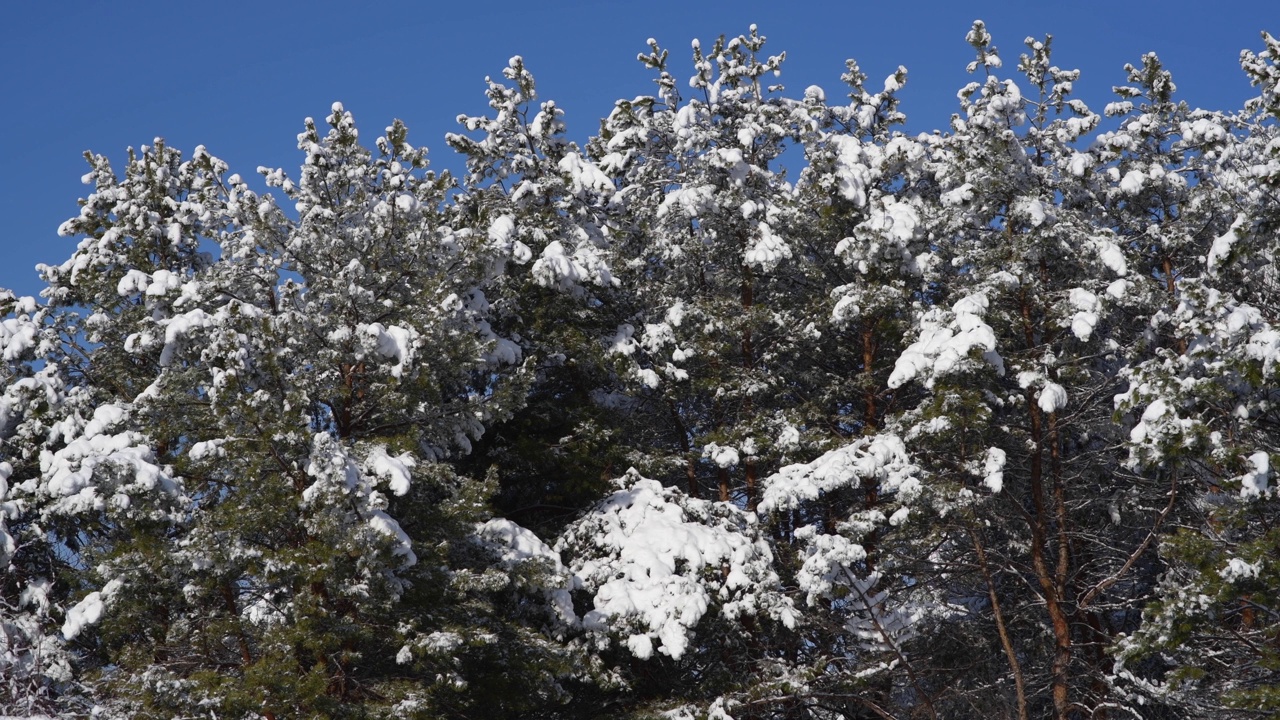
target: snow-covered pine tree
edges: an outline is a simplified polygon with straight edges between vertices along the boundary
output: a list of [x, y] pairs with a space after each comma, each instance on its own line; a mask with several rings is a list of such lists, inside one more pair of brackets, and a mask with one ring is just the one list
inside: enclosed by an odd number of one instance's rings
[[[657, 74], [658, 93], [621, 102], [583, 149], [567, 141], [558, 105], [537, 101], [532, 77], [517, 56], [488, 91], [493, 117], [460, 117], [471, 136], [449, 136], [469, 170], [459, 193], [394, 122], [370, 153], [343, 107], [299, 135], [301, 175], [261, 168], [270, 191], [261, 194], [200, 147], [187, 160], [160, 141], [131, 154], [121, 174], [90, 154], [92, 193], [62, 232], [82, 239], [67, 263], [46, 267], [43, 299], [0, 296], [0, 707], [31, 715], [282, 717], [828, 717], [1265, 717], [1277, 708], [1275, 513], [1277, 305], [1277, 41], [1241, 60], [1261, 94], [1239, 114], [1192, 110], [1174, 100], [1172, 80], [1154, 55], [1143, 56], [1107, 113], [1120, 124], [1088, 141], [1102, 120], [1071, 95], [1078, 74], [1053, 65], [1048, 41], [1029, 40], [1015, 79], [1006, 79], [985, 25], [968, 33], [980, 79], [966, 87], [949, 131], [911, 137], [896, 132], [901, 68], [876, 88], [849, 62], [850, 104], [832, 106], [817, 86], [792, 99], [764, 83], [780, 66], [756, 31], [694, 50], [693, 97], [684, 99], [656, 41], [640, 59]], [[791, 147], [808, 161], [793, 188], [781, 167]]]
[[689, 495], [734, 500], [751, 509], [759, 499], [759, 479], [784, 451], [793, 428], [780, 409], [790, 406], [784, 363], [805, 332], [795, 333], [798, 258], [791, 235], [793, 193], [777, 161], [801, 126], [813, 123], [804, 110], [767, 85], [768, 77], [779, 72], [784, 55], [763, 57], [765, 39], [753, 28], [749, 34], [716, 41], [706, 53], [695, 41], [692, 97], [682, 99], [666, 66], [667, 53], [654, 42], [641, 60], [659, 74], [660, 95], [619, 102], [591, 149], [601, 168], [617, 179], [627, 222], [618, 229], [618, 255], [631, 259], [617, 270], [631, 299], [633, 315], [617, 328], [611, 349], [630, 360], [630, 393], [666, 435], [653, 438], [657, 451], [637, 448], [636, 465], [667, 482], [679, 482]]
[[491, 281], [497, 298], [490, 309], [490, 321], [499, 332], [511, 339], [532, 374], [525, 404], [508, 420], [492, 427], [464, 463], [477, 474], [495, 468], [501, 490], [496, 503], [510, 518], [551, 534], [608, 490], [607, 479], [625, 470], [616, 436], [627, 420], [622, 408], [603, 400], [617, 387], [602, 338], [611, 335], [619, 314], [611, 217], [616, 211], [614, 183], [565, 134], [564, 112], [552, 101], [538, 102], [534, 77], [518, 55], [502, 71], [507, 84], [487, 78], [491, 116], [459, 116], [458, 121], [470, 134], [449, 134], [446, 141], [466, 159], [467, 172], [451, 206], [459, 224], [487, 234], [491, 241], [511, 245], [512, 255]]
[[[1168, 512], [1159, 481], [1123, 471], [1122, 430], [1111, 421], [1112, 396], [1124, 388], [1116, 379], [1135, 330], [1118, 314], [1130, 267], [1102, 215], [1100, 161], [1077, 142], [1097, 126], [1099, 118], [1070, 96], [1077, 74], [1052, 65], [1049, 40], [1028, 40], [1016, 80], [999, 78], [1000, 58], [983, 23], [975, 23], [967, 38], [977, 55], [969, 70], [982, 76], [960, 92], [963, 114], [953, 117], [951, 133], [932, 141], [928, 158], [939, 192], [930, 216], [935, 249], [933, 297], [918, 304], [912, 338], [887, 382], [891, 388], [922, 387], [920, 400], [902, 408], [896, 418], [913, 460], [928, 474], [935, 540], [913, 580], [932, 587], [954, 612], [907, 646], [924, 690], [921, 694], [941, 716], [980, 706], [986, 714], [1014, 717], [1048, 716], [1066, 720], [1080, 708], [1115, 708], [1118, 699], [1107, 683], [1112, 661], [1102, 652], [1118, 631], [1136, 627], [1139, 588], [1154, 583], [1150, 538]], [[974, 668], [957, 677], [948, 668], [975, 648], [983, 648], [981, 692], [973, 692]]]
[[[603, 654], [640, 698], [665, 687], [664, 697], [712, 702], [726, 684], [751, 684], [766, 627], [789, 616], [789, 603], [775, 593], [771, 554], [752, 513], [759, 498], [759, 481], [797, 441], [785, 409], [795, 402], [783, 373], [803, 335], [794, 335], [793, 293], [797, 290], [788, 230], [792, 192], [776, 163], [800, 124], [812, 124], [806, 113], [765, 83], [780, 68], [782, 56], [763, 57], [764, 39], [753, 26], [748, 35], [718, 39], [706, 53], [694, 42], [693, 98], [682, 98], [667, 67], [668, 53], [653, 40], [639, 59], [658, 75], [659, 94], [620, 102], [588, 147], [591, 160], [616, 183], [613, 216], [615, 269], [621, 283], [614, 326], [606, 345], [618, 368], [620, 384], [600, 399], [627, 418], [628, 432], [619, 436], [624, 460], [640, 472], [622, 477], [620, 490], [574, 525], [560, 543], [571, 565], [624, 565], [636, 547], [616, 548], [611, 538], [591, 538], [581, 529], [607, 524], [618, 503], [635, 496], [699, 528], [684, 530], [716, 547], [758, 548], [722, 555], [710, 565], [676, 558], [676, 575], [696, 582], [691, 605], [649, 613], [673, 613], [677, 621], [644, 620], [607, 599], [618, 592], [599, 578], [582, 575], [588, 601], [616, 625], [603, 628], [627, 652]], [[744, 553], [765, 569], [733, 571], [731, 557]], [[644, 533], [635, 540], [662, 541], [659, 535]], [[627, 659], [627, 654], [648, 661], [643, 666]]]
[[[1278, 446], [1275, 372], [1280, 350], [1276, 296], [1276, 232], [1280, 218], [1274, 170], [1280, 42], [1264, 33], [1265, 51], [1242, 53], [1241, 64], [1261, 94], [1236, 115], [1179, 109], [1158, 138], [1179, 161], [1178, 171], [1189, 180], [1178, 202], [1161, 203], [1170, 228], [1186, 249], [1165, 280], [1170, 297], [1149, 325], [1162, 339], [1128, 372], [1129, 390], [1116, 401], [1138, 421], [1128, 440], [1132, 466], [1178, 478], [1197, 511], [1178, 523], [1178, 531], [1164, 536], [1159, 549], [1168, 569], [1139, 629], [1120, 643], [1119, 681], [1137, 694], [1174, 705], [1180, 713], [1222, 717], [1262, 717], [1280, 710], [1280, 678], [1275, 669], [1280, 658], [1274, 644], [1278, 623], [1273, 600], [1280, 591], [1280, 568], [1275, 564], [1277, 496], [1270, 480]], [[1154, 113], [1151, 61], [1144, 59], [1144, 69], [1132, 72], [1144, 113], [1121, 129], [1135, 131], [1141, 118]]]
[[[486, 288], [512, 246], [449, 224], [442, 208], [451, 179], [426, 171], [425, 151], [408, 145], [404, 125], [393, 123], [373, 155], [361, 145], [351, 114], [335, 103], [324, 135], [309, 119], [298, 143], [306, 158], [297, 182], [278, 170], [260, 170], [294, 206], [288, 214], [199, 147], [189, 162], [159, 142], [132, 157], [120, 181], [101, 157], [92, 157], [94, 192], [62, 233], [87, 236], [67, 263], [45, 269], [48, 302], [5, 348], [29, 360], [16, 374], [53, 376], [53, 382], [10, 383], [5, 457], [15, 458], [6, 499], [19, 504], [33, 546], [42, 541], [62, 564], [28, 605], [49, 599], [98, 703], [109, 715], [166, 717], [213, 710], [222, 716], [362, 716], [369, 712], [437, 717], [480, 703], [495, 717], [554, 698], [561, 651], [535, 629], [564, 620], [536, 616], [527, 630], [512, 576], [521, 562], [505, 562], [477, 534], [492, 485], [455, 474], [444, 460], [467, 451], [488, 422], [507, 417], [521, 401], [517, 350], [489, 326]], [[14, 306], [20, 323], [32, 312], [28, 302]], [[30, 325], [43, 341], [32, 349]]]
[[850, 89], [848, 105], [829, 106], [822, 88], [809, 87], [797, 105], [812, 121], [800, 134], [808, 163], [800, 177], [795, 204], [799, 280], [792, 285], [790, 306], [807, 332], [792, 340], [783, 375], [796, 403], [790, 410], [796, 443], [786, 451], [791, 463], [765, 479], [761, 512], [773, 531], [780, 572], [804, 611], [794, 636], [786, 639], [788, 658], [748, 695], [754, 703], [784, 709], [819, 703], [858, 716], [891, 706], [893, 692], [911, 679], [901, 673], [902, 643], [916, 631], [927, 599], [902, 584], [909, 571], [895, 548], [917, 527], [907, 521], [923, 487], [900, 437], [884, 424], [901, 398], [886, 385], [911, 320], [911, 304], [929, 296], [929, 242], [923, 215], [934, 185], [924, 162], [927, 147], [892, 128], [903, 121], [896, 98], [907, 77], [902, 66], [875, 88], [852, 60], [843, 79]]
[[[4, 499], [15, 552], [5, 552], [4, 609], [20, 611], [11, 635], [37, 649], [18, 658], [11, 682], [24, 682], [40, 699], [35, 707], [15, 696], [12, 706], [26, 711], [81, 709], [71, 661], [95, 654], [94, 645], [66, 646], [114, 600], [122, 584], [107, 562], [114, 554], [133, 570], [136, 547], [164, 534], [188, 503], [162, 449], [164, 428], [152, 428], [132, 402], [154, 381], [159, 352], [130, 353], [140, 325], [146, 324], [163, 339], [160, 321], [172, 318], [174, 296], [162, 300], [160, 291], [187, 281], [210, 264], [195, 235], [216, 236], [222, 231], [221, 192], [214, 180], [225, 168], [201, 148], [184, 164], [177, 153], [159, 142], [129, 155], [123, 178], [117, 178], [104, 157], [86, 154], [91, 170], [83, 179], [95, 190], [61, 232], [88, 235], [67, 264], [40, 269], [49, 284], [44, 301], [8, 298], [4, 350], [6, 367], [3, 443], [7, 489]], [[137, 561], [136, 572], [144, 575], [149, 568]], [[154, 279], [158, 292], [146, 295]]]

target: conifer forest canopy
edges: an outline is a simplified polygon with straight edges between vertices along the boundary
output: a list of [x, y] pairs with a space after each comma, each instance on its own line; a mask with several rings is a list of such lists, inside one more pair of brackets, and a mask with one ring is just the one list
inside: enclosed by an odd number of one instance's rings
[[518, 56], [487, 87], [490, 110], [446, 138], [467, 163], [462, 174], [435, 173], [400, 121], [364, 138], [342, 104], [298, 134], [301, 169], [231, 169], [202, 146], [180, 151], [158, 139], [115, 161], [88, 153], [87, 197], [59, 232], [77, 245], [65, 263], [38, 267], [45, 287], [37, 299], [0, 290], [0, 715], [102, 718], [311, 718], [1032, 719], [1272, 718], [1280, 708], [1280, 341], [1280, 40], [1266, 34], [1240, 61], [1257, 95], [1238, 110], [1191, 109], [1154, 53], [1118, 71], [1114, 102], [1092, 109], [1072, 94], [1080, 73], [1055, 66], [1048, 37], [1001, 55], [981, 21], [969, 30], [971, 80], [942, 131], [905, 135], [898, 97], [908, 71], [873, 80], [849, 60], [841, 93], [773, 86], [785, 59], [756, 31], [692, 48], [692, 64], [651, 40], [639, 59], [656, 82], [654, 95], [621, 100], [584, 146], [569, 141], [558, 105], [536, 96], [533, 76]]

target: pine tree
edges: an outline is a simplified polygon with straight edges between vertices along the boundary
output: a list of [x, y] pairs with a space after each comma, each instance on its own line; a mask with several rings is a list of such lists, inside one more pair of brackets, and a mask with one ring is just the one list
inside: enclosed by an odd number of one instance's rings
[[426, 171], [425, 151], [408, 145], [404, 125], [392, 124], [374, 156], [361, 146], [350, 113], [335, 104], [324, 136], [310, 120], [298, 141], [306, 160], [297, 183], [278, 170], [261, 171], [293, 203], [298, 218], [286, 216], [270, 195], [258, 195], [200, 147], [189, 162], [159, 142], [130, 159], [125, 181], [117, 182], [103, 159], [93, 157], [95, 192], [63, 232], [88, 236], [68, 263], [44, 270], [50, 284], [41, 359], [66, 377], [45, 435], [31, 438], [41, 453], [40, 470], [14, 484], [15, 496], [84, 571], [53, 579], [80, 601], [67, 609], [61, 634], [80, 648], [84, 673], [109, 711], [131, 716], [170, 716], [212, 705], [227, 714], [347, 716], [381, 708], [419, 716], [465, 707], [493, 687], [492, 667], [550, 667], [510, 676], [522, 699], [553, 696], [557, 650], [507, 605], [519, 601], [494, 553], [476, 538], [476, 524], [487, 519], [488, 481], [457, 476], [444, 461], [468, 450], [488, 422], [508, 416], [523, 385], [512, 342], [493, 333], [485, 287], [513, 249], [449, 224], [441, 211], [451, 180]]
[[0, 291], [0, 700], [4, 712], [73, 717], [671, 717], [676, 718], [1267, 717], [1280, 707], [1277, 661], [1276, 397], [1279, 41], [1240, 60], [1261, 94], [1236, 113], [1195, 110], [1176, 99], [1172, 77], [1153, 53], [1131, 66], [1102, 118], [1072, 94], [1080, 73], [1053, 64], [1051, 38], [1031, 39], [1009, 78], [986, 25], [976, 21], [968, 33], [974, 75], [947, 130], [909, 137], [898, 129], [905, 67], [874, 86], [853, 60], [846, 65], [848, 103], [765, 83], [782, 68], [757, 30], [694, 48], [687, 98], [656, 41], [638, 59], [656, 75], [657, 93], [618, 102], [597, 136], [578, 146], [518, 55], [487, 88], [491, 116], [458, 118], [466, 131], [446, 138], [467, 164], [463, 182], [433, 172], [398, 120], [368, 150], [343, 106], [299, 134], [300, 174], [263, 167], [261, 193], [200, 146], [187, 158], [160, 140], [131, 152], [118, 175], [105, 157], [88, 154], [90, 195], [60, 232], [80, 240], [67, 262], [39, 268], [47, 285], [39, 300]]
[[607, 490], [606, 479], [622, 470], [617, 441], [622, 426], [615, 407], [601, 401], [615, 386], [612, 363], [606, 359], [603, 339], [616, 324], [619, 315], [612, 225], [615, 185], [565, 134], [564, 112], [553, 101], [538, 103], [534, 77], [518, 55], [502, 71], [510, 86], [489, 79], [487, 93], [493, 117], [458, 117], [464, 129], [481, 135], [448, 134], [447, 142], [466, 158], [468, 172], [452, 206], [458, 222], [512, 247], [512, 256], [491, 281], [501, 300], [490, 307], [490, 322], [512, 342], [532, 374], [525, 403], [510, 420], [492, 426], [465, 463], [475, 474], [496, 468], [501, 489], [496, 505], [507, 515], [538, 530], [554, 533]]
[[1137, 692], [1172, 704], [1183, 712], [1228, 717], [1262, 717], [1280, 708], [1273, 642], [1278, 625], [1270, 600], [1277, 588], [1273, 557], [1278, 540], [1273, 524], [1276, 496], [1270, 481], [1276, 441], [1274, 374], [1277, 355], [1277, 309], [1274, 298], [1276, 195], [1266, 167], [1274, 156], [1274, 100], [1280, 44], [1264, 33], [1265, 51], [1241, 53], [1242, 67], [1261, 92], [1240, 114], [1185, 112], [1165, 138], [1197, 180], [1176, 208], [1188, 253], [1169, 281], [1178, 291], [1166, 310], [1151, 322], [1176, 340], [1132, 368], [1129, 391], [1119, 400], [1140, 419], [1130, 438], [1131, 463], [1181, 477], [1199, 511], [1162, 540], [1160, 552], [1168, 567], [1155, 600], [1145, 609], [1143, 626], [1119, 644], [1125, 678]]

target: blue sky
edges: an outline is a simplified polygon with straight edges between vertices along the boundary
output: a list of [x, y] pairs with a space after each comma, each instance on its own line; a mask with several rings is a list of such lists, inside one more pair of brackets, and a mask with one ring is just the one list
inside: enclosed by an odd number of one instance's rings
[[1236, 62], [1241, 48], [1261, 49], [1260, 30], [1280, 33], [1280, 9], [1264, 9], [1269, 2], [965, 2], [710, 2], [655, 0], [633, 3], [545, 0], [538, 2], [284, 2], [228, 0], [207, 3], [50, 1], [9, 3], [0, 34], [0, 202], [0, 285], [25, 295], [39, 292], [36, 262], [59, 263], [73, 251], [75, 240], [56, 236], [57, 225], [76, 213], [87, 149], [123, 164], [126, 149], [160, 137], [186, 154], [200, 143], [247, 177], [260, 165], [283, 167], [294, 175], [301, 158], [294, 141], [305, 116], [323, 117], [334, 100], [341, 100], [370, 138], [398, 116], [410, 128], [410, 142], [431, 148], [434, 167], [456, 169], [462, 165], [442, 140], [460, 113], [484, 113], [484, 77], [499, 74], [510, 55], [521, 54], [539, 82], [539, 95], [565, 108], [570, 136], [580, 141], [593, 133], [616, 99], [652, 92], [651, 76], [634, 58], [651, 36], [670, 49], [677, 77], [688, 77], [689, 40], [744, 33], [752, 22], [770, 39], [766, 50], [788, 52], [781, 82], [796, 95], [813, 83], [839, 98], [845, 58], [854, 57], [875, 83], [903, 64], [910, 76], [901, 96], [911, 132], [943, 127], [957, 106], [955, 92], [969, 80], [963, 69], [972, 55], [963, 38], [974, 18], [985, 20], [1012, 76], [1024, 37], [1052, 33], [1057, 65], [1083, 71], [1076, 95], [1100, 111], [1124, 76], [1122, 66], [1154, 50], [1172, 71], [1181, 98], [1193, 106], [1231, 110], [1253, 94]]

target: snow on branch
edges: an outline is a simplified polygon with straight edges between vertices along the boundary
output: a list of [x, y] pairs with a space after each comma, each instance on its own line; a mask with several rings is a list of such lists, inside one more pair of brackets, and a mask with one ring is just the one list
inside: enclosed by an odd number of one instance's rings
[[766, 614], [791, 627], [796, 620], [789, 602], [780, 595], [769, 544], [762, 537], [755, 516], [732, 505], [691, 498], [631, 470], [616, 482], [621, 487], [566, 530], [555, 547], [569, 559], [575, 589], [589, 595], [593, 608], [583, 618], [585, 628], [606, 643], [610, 632], [621, 634], [629, 651], [638, 658], [648, 659], [654, 650], [679, 659], [688, 649], [699, 622], [712, 611], [731, 621], [746, 615]]

